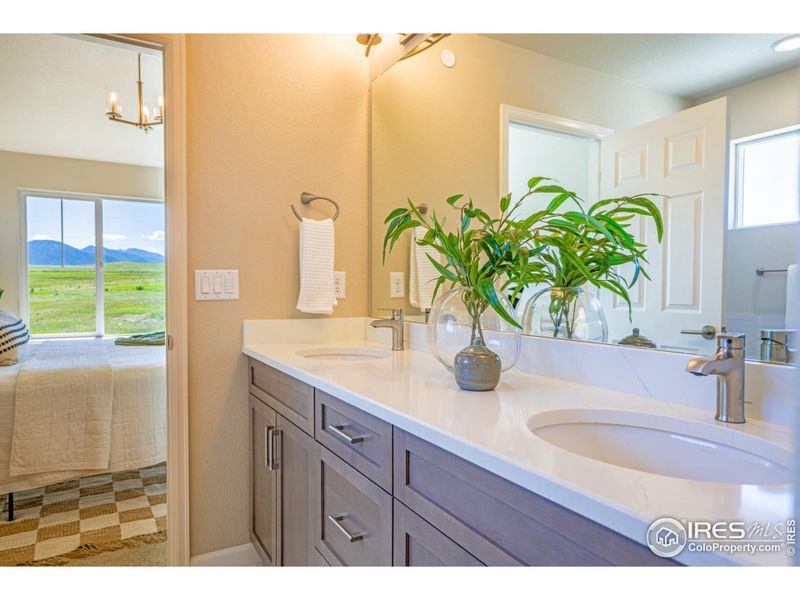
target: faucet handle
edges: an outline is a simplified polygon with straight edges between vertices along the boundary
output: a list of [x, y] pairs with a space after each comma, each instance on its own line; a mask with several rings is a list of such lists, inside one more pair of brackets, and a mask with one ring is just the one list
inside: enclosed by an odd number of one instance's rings
[[732, 350], [743, 350], [745, 347], [745, 334], [741, 333], [721, 333], [716, 336], [718, 350], [719, 349]]
[[388, 311], [392, 313], [392, 319], [397, 320], [401, 320], [403, 317], [403, 309], [399, 308], [379, 308], [376, 310]]

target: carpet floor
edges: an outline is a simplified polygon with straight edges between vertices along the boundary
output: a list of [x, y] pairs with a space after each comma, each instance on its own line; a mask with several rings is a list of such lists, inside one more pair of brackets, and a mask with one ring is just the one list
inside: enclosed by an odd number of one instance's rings
[[[166, 531], [166, 465], [162, 463], [147, 468], [83, 477], [15, 494], [15, 521], [7, 522], [7, 497], [3, 498], [0, 513], [0, 566], [29, 565], [64, 565], [94, 557], [98, 560], [89, 564], [111, 564], [119, 566], [151, 563], [159, 553], [140, 550], [144, 545], [162, 545], [165, 549]], [[106, 563], [98, 555], [111, 552], [128, 552], [124, 555], [137, 558], [130, 563], [121, 562], [124, 556], [109, 557]]]

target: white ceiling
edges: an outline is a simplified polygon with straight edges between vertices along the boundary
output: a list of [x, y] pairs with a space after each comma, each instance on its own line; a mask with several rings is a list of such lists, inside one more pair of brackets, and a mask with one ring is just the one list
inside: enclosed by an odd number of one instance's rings
[[[112, 90], [118, 94], [124, 118], [133, 118], [136, 108], [137, 50], [58, 35], [0, 35], [0, 79], [2, 86], [0, 103], [0, 150], [161, 167], [163, 163], [163, 127], [157, 127], [147, 134], [132, 126], [110, 122], [105, 116], [108, 95]], [[163, 91], [161, 55], [142, 53], [142, 68], [145, 102], [152, 105]]]
[[769, 44], [789, 34], [496, 34], [488, 37], [561, 60], [613, 75], [665, 93], [696, 99], [797, 66], [800, 61], [800, 50], [778, 54], [770, 48]]

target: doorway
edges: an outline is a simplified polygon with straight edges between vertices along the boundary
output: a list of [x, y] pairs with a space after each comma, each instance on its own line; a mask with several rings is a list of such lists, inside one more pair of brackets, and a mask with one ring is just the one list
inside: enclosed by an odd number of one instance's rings
[[[165, 548], [161, 555], [161, 564], [188, 564], [188, 510], [186, 461], [185, 352], [185, 278], [183, 162], [182, 87], [181, 57], [184, 43], [180, 36], [146, 36], [134, 39], [115, 36], [6, 36], [5, 43], [52, 45], [67, 44], [98, 54], [128, 54], [133, 57], [134, 70], [125, 70], [122, 74], [135, 93], [122, 105], [126, 114], [136, 113], [135, 92], [137, 79], [145, 81], [145, 91], [151, 81], [153, 86], [144, 96], [153, 98], [159, 93], [167, 98], [167, 109], [175, 118], [175, 122], [164, 121], [159, 139], [152, 135], [155, 127], [146, 133], [124, 124], [106, 121], [109, 85], [120, 85], [113, 82], [100, 89], [99, 98], [86, 104], [100, 109], [99, 118], [108, 131], [118, 132], [117, 146], [131, 148], [134, 133], [144, 136], [152, 146], [154, 137], [161, 149], [160, 164], [161, 171], [160, 198], [146, 197], [134, 191], [137, 182], [146, 179], [132, 175], [135, 167], [155, 165], [136, 165], [116, 157], [102, 161], [103, 156], [86, 156], [93, 150], [85, 130], [71, 137], [84, 144], [73, 157], [62, 150], [33, 152], [30, 147], [19, 148], [27, 156], [40, 154], [45, 164], [39, 163], [32, 176], [15, 186], [24, 196], [24, 215], [28, 213], [28, 203], [37, 197], [40, 204], [57, 203], [59, 210], [54, 213], [60, 220], [58, 233], [39, 232], [37, 240], [27, 240], [28, 232], [19, 231], [19, 258], [18, 294], [5, 294], [4, 304], [17, 304], [11, 307], [20, 312], [26, 304], [26, 316], [30, 317], [31, 291], [27, 281], [22, 281], [30, 274], [29, 245], [31, 241], [59, 242], [59, 269], [71, 277], [77, 276], [72, 271], [90, 271], [90, 277], [82, 277], [85, 273], [78, 273], [79, 284], [69, 290], [80, 296], [83, 284], [91, 297], [84, 305], [80, 304], [93, 328], [76, 318], [80, 331], [66, 331], [77, 326], [64, 319], [60, 323], [40, 319], [45, 328], [44, 334], [86, 334], [90, 337], [112, 343], [111, 334], [129, 337], [133, 333], [158, 333], [154, 331], [137, 331], [142, 327], [162, 330], [162, 352], [167, 365], [162, 371], [164, 397], [159, 417], [165, 436], [160, 442], [160, 450], [166, 459], [168, 454], [175, 459], [176, 473], [170, 473], [169, 487], [176, 490], [175, 499], [167, 494], [165, 476], [152, 470], [158, 465], [139, 465], [143, 494], [137, 494], [130, 482], [135, 478], [112, 473], [110, 482], [116, 504], [128, 500], [141, 503], [143, 498], [152, 507], [152, 519], [160, 521], [154, 532], [149, 524], [122, 527], [128, 535], [146, 535], [166, 531], [166, 520], [173, 521], [176, 540], [169, 543], [169, 560]], [[160, 210], [161, 226], [146, 232], [131, 232], [113, 231], [113, 213], [146, 206]], [[108, 163], [114, 172], [110, 179], [123, 182], [129, 189], [118, 190], [87, 184], [92, 178], [81, 177], [89, 163]], [[64, 233], [70, 231], [69, 212], [86, 212], [85, 219], [79, 218], [75, 223], [86, 225], [92, 220], [91, 226], [79, 233], [93, 237], [93, 243], [80, 243], [68, 249]], [[52, 104], [66, 117], [62, 121], [75, 124], [79, 121], [77, 112], [64, 109], [63, 104], [68, 104], [66, 91], [46, 78], [38, 78], [48, 83]], [[134, 58], [142, 53], [167, 62], [156, 77], [137, 77]], [[150, 304], [158, 305], [155, 311], [148, 311], [147, 302], [108, 303], [123, 291], [131, 297], [143, 294], [163, 298]], [[75, 177], [61, 184], [54, 180], [56, 170], [50, 167], [60, 160], [67, 161], [66, 173]], [[55, 287], [48, 290], [61, 295], [50, 303], [60, 310], [69, 303], [64, 302], [66, 290]], [[171, 170], [165, 174], [164, 139], [169, 140]], [[146, 281], [142, 280], [141, 270], [161, 271]], [[129, 502], [120, 509], [144, 511], [145, 506], [134, 506]], [[65, 52], [51, 61], [56, 66], [68, 58]], [[17, 517], [23, 517], [24, 503], [17, 502]], [[56, 265], [46, 263], [40, 271], [52, 271]], [[153, 103], [149, 109], [152, 115], [158, 112], [158, 105]], [[137, 155], [138, 162], [147, 160], [143, 151]], [[59, 131], [51, 126], [52, 138], [58, 138]], [[167, 513], [166, 504], [175, 504], [177, 508]], [[51, 263], [50, 259], [39, 257], [35, 262]], [[176, 348], [177, 341], [178, 352], [166, 352], [166, 346]], [[178, 434], [167, 434], [167, 424]], [[43, 318], [45, 313], [38, 304], [38, 315]], [[20, 169], [10, 169], [6, 173], [20, 173]], [[122, 521], [132, 522], [128, 513]], [[64, 264], [77, 260], [82, 265]], [[8, 270], [3, 264], [4, 281]], [[84, 254], [94, 260], [80, 259]], [[144, 319], [143, 304], [145, 313], [154, 312]], [[118, 228], [124, 219], [116, 219]], [[176, 239], [172, 239], [172, 231], [177, 231]], [[135, 270], [124, 266], [139, 265]], [[166, 496], [156, 500], [150, 496]], [[116, 495], [129, 497], [117, 500]], [[42, 273], [36, 273], [40, 283]], [[65, 215], [64, 203], [69, 205]], [[97, 84], [91, 90], [97, 92]], [[110, 319], [113, 312], [117, 318]]]

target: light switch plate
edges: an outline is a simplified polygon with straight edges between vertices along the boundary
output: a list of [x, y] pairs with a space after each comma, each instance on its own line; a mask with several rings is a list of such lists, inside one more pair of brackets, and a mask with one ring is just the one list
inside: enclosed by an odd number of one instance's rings
[[334, 277], [335, 297], [341, 299], [345, 298], [345, 272], [335, 271], [334, 273]]
[[195, 270], [195, 299], [199, 301], [214, 300], [234, 300], [239, 299], [239, 283], [238, 270]]
[[405, 295], [404, 272], [390, 272], [390, 298], [403, 298]]

